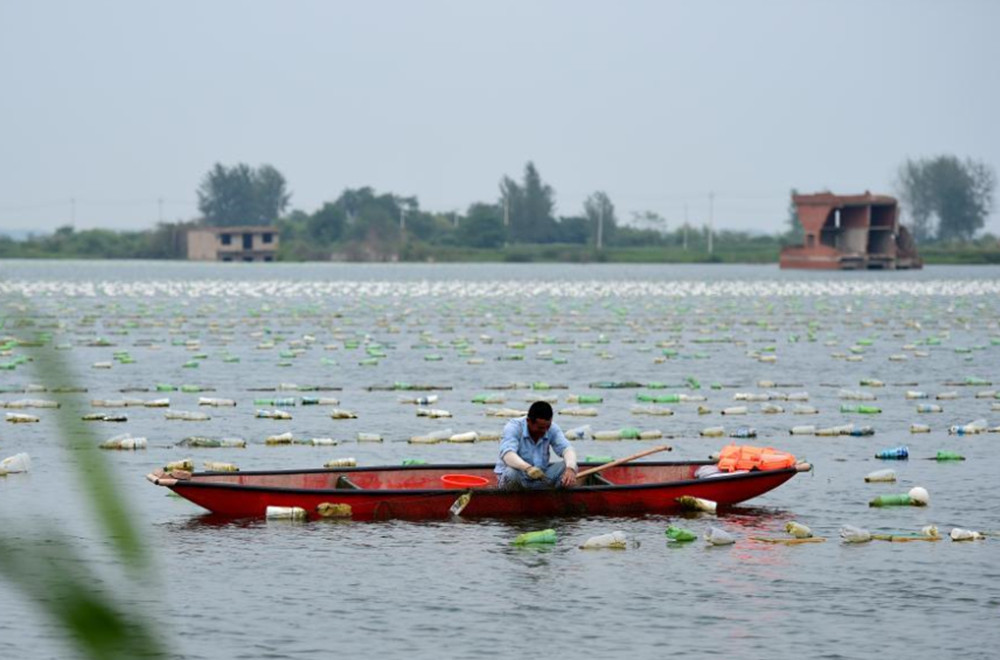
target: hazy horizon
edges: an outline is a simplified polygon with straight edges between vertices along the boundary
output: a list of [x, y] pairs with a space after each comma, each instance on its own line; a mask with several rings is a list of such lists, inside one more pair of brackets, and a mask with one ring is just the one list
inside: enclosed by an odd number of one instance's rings
[[[896, 194], [895, 173], [905, 159], [950, 154], [1000, 167], [1000, 138], [993, 125], [1000, 103], [990, 72], [1000, 53], [993, 31], [1000, 22], [1000, 3], [971, 0], [952, 2], [586, 2], [379, 2], [360, 5], [330, 2], [180, 2], [157, 4], [95, 1], [0, 4], [0, 47], [6, 103], [0, 105], [5, 136], [0, 163], [0, 231], [50, 232], [62, 225], [130, 230], [198, 217], [196, 189], [213, 163], [271, 164], [286, 176], [292, 208], [312, 212], [350, 186], [417, 197], [424, 211], [463, 212], [472, 202], [495, 202], [501, 177], [520, 178], [529, 159], [555, 191], [558, 215], [579, 214], [587, 195], [607, 191], [621, 221], [648, 210], [666, 217], [668, 228], [708, 222], [710, 193], [715, 228], [772, 233], [785, 229], [790, 190]], [[1000, 234], [1000, 214], [995, 208], [984, 229]]]

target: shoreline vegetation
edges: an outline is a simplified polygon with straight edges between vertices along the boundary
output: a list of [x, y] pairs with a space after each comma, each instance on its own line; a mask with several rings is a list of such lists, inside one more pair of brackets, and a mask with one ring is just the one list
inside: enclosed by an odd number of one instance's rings
[[[543, 181], [533, 162], [527, 162], [520, 182], [503, 176], [497, 201], [472, 203], [464, 212], [423, 210], [416, 197], [375, 191], [372, 187], [345, 189], [337, 198], [311, 213], [296, 209], [288, 211], [291, 196], [283, 175], [269, 164], [255, 168], [243, 163], [230, 167], [217, 163], [205, 176], [197, 192], [202, 217], [186, 221], [160, 222], [150, 230], [118, 231], [62, 226], [49, 235], [30, 235], [22, 240], [0, 235], [0, 258], [127, 259], [188, 259], [188, 231], [196, 229], [256, 226], [273, 227], [279, 238], [274, 260], [283, 262], [540, 263], [716, 263], [777, 264], [782, 247], [803, 244], [804, 236], [792, 190], [785, 232], [710, 230], [713, 220], [703, 223], [673, 222], [653, 210], [633, 212], [628, 220], [620, 219], [608, 194], [597, 190], [587, 197], [580, 212], [557, 216], [555, 190]], [[991, 166], [951, 157], [906, 162], [904, 191], [914, 218], [917, 249], [925, 264], [1000, 264], [1000, 240], [989, 232], [977, 237], [992, 206], [995, 177]]]
[[[333, 262], [488, 263], [663, 263], [777, 264], [782, 245], [786, 243], [781, 236], [760, 236], [731, 232], [720, 232], [710, 253], [703, 241], [694, 241], [686, 248], [680, 245], [612, 246], [598, 249], [593, 246], [574, 244], [521, 244], [484, 248], [460, 246], [436, 245], [420, 241], [411, 241], [391, 246], [373, 246], [356, 243], [332, 244], [323, 255], [292, 242], [281, 244], [276, 259], [281, 262], [329, 261]], [[108, 230], [83, 230], [85, 231], [30, 238], [20, 241], [0, 237], [0, 259], [77, 259], [112, 260], [141, 259], [186, 260], [183, 250], [175, 247], [180, 241], [170, 237], [159, 245], [148, 232], [112, 232]], [[1000, 242], [989, 236], [971, 243], [953, 244], [930, 243], [917, 248], [926, 265], [1000, 265]]]

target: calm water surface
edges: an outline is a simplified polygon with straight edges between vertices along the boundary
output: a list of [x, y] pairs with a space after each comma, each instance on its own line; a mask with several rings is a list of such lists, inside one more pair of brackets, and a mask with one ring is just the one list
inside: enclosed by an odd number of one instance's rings
[[[85, 395], [4, 392], [0, 399], [55, 398], [77, 416], [96, 411], [128, 414], [128, 423], [79, 423], [94, 444], [126, 431], [149, 439], [147, 451], [106, 453], [154, 562], [155, 580], [126, 598], [126, 608], [149, 615], [178, 658], [478, 657], [556, 655], [800, 658], [995, 657], [1000, 634], [1000, 541], [841, 544], [837, 532], [846, 523], [880, 532], [914, 532], [926, 524], [1000, 532], [998, 434], [949, 436], [947, 427], [980, 419], [1000, 426], [1000, 399], [977, 397], [1000, 387], [951, 385], [971, 377], [1000, 382], [1000, 268], [936, 268], [910, 273], [800, 273], [769, 266], [355, 265], [280, 265], [8, 261], [0, 264], [4, 335], [25, 338], [52, 333], [41, 353], [57, 350], [75, 369], [65, 380], [87, 387]], [[504, 423], [470, 400], [482, 392], [505, 393], [504, 407], [525, 408], [535, 395], [558, 396], [557, 413], [569, 394], [602, 394], [598, 417], [556, 416], [565, 429], [589, 423], [594, 430], [657, 429], [672, 437], [673, 459], [703, 458], [728, 441], [698, 435], [707, 426], [756, 427], [760, 444], [788, 450], [816, 465], [776, 490], [720, 516], [310, 524], [220, 520], [144, 481], [145, 473], [172, 460], [227, 461], [246, 469], [310, 468], [347, 455], [364, 465], [396, 464], [409, 456], [435, 462], [493, 462], [497, 443], [410, 445], [407, 438], [439, 429], [495, 431]], [[80, 461], [61, 444], [54, 410], [28, 409], [42, 421], [0, 428], [0, 458], [24, 451], [32, 455], [32, 472], [0, 478], [0, 525], [17, 539], [39, 521], [56, 524], [88, 559], [95, 590], [116, 582], [114, 549], [101, 538], [83, 501]], [[8, 657], [61, 658], [71, 654], [60, 633], [9, 587], [0, 585], [0, 634]], [[294, 406], [292, 421], [256, 420], [254, 398], [304, 394], [253, 390], [290, 384], [327, 387], [358, 420], [331, 420], [328, 406]], [[591, 389], [595, 381], [657, 381], [708, 397], [702, 404], [672, 404], [672, 417], [638, 416], [630, 411], [643, 389]], [[366, 389], [401, 382], [450, 386], [433, 406], [453, 412], [451, 419], [424, 419], [395, 392]], [[758, 404], [733, 401], [737, 392], [807, 392], [819, 415], [792, 415], [792, 401], [777, 401], [786, 412], [765, 415]], [[702, 533], [716, 525], [739, 537], [735, 546], [668, 545], [663, 531], [671, 523]], [[163, 408], [93, 408], [90, 401], [170, 397], [170, 409], [209, 412], [205, 422], [166, 421]], [[928, 508], [869, 509], [866, 502], [879, 493], [905, 492], [918, 484], [932, 495]], [[750, 536], [779, 536], [790, 519], [806, 524], [828, 542], [791, 547], [753, 542]], [[874, 426], [874, 437], [790, 436], [792, 425], [831, 426], [850, 422]], [[841, 412], [840, 389], [871, 391], [883, 413], [869, 416]], [[627, 551], [581, 551], [577, 546], [589, 537], [620, 529], [634, 542]], [[626, 456], [654, 443], [579, 441], [578, 454]], [[176, 444], [189, 435], [245, 437], [246, 449], [190, 449]], [[341, 440], [337, 447], [266, 446], [266, 436], [283, 432]], [[513, 548], [509, 540], [523, 531], [556, 528], [560, 542], [544, 549]], [[10, 391], [40, 382], [28, 363], [0, 372], [0, 384]], [[924, 390], [945, 412], [920, 415], [906, 391]], [[890, 463], [872, 458], [876, 450], [908, 444], [912, 459]], [[896, 484], [865, 484], [864, 475], [889, 466], [898, 472]], [[237, 399], [235, 408], [198, 408], [199, 395]], [[158, 383], [214, 388], [203, 394], [152, 391]], [[949, 464], [925, 459], [940, 450], [958, 451], [969, 460]], [[489, 389], [544, 381], [568, 389]], [[357, 443], [357, 432], [381, 433], [383, 443]], [[721, 409], [746, 404], [750, 414], [727, 418]], [[929, 434], [910, 434], [914, 421], [932, 426]], [[135, 363], [113, 361], [115, 351], [127, 351]], [[702, 385], [697, 392], [679, 387], [690, 377]], [[882, 380], [885, 387], [861, 387], [868, 377]]]

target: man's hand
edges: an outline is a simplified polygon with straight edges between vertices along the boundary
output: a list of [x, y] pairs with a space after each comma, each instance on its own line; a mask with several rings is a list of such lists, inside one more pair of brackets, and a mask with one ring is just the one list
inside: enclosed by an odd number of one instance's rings
[[544, 471], [539, 468], [535, 466], [530, 466], [526, 471], [527, 476], [532, 480], [536, 480], [541, 479], [545, 477]]
[[577, 469], [567, 467], [564, 471], [561, 480], [561, 485], [564, 487], [572, 487], [576, 485], [577, 477]]

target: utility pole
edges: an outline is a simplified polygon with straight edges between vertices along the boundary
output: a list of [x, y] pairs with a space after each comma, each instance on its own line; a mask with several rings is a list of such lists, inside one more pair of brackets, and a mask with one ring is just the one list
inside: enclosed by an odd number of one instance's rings
[[503, 214], [504, 236], [504, 248], [507, 248], [509, 240], [509, 200], [507, 194], [505, 193], [503, 203]]
[[688, 206], [686, 202], [684, 205], [684, 220], [683, 243], [683, 250], [687, 252], [688, 246]]
[[400, 224], [401, 232], [405, 232], [405, 219], [406, 209], [401, 204], [400, 209]]
[[714, 192], [709, 192], [709, 202], [708, 245], [708, 251], [709, 255], [713, 255], [713, 225], [714, 217], [713, 219], [714, 203]]
[[163, 198], [159, 197], [157, 201], [158, 203], [158, 222], [161, 223], [163, 222]]
[[598, 250], [602, 250], [603, 240], [603, 232], [604, 210], [603, 200], [602, 199], [598, 211], [598, 221], [596, 245]]

